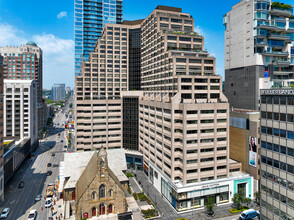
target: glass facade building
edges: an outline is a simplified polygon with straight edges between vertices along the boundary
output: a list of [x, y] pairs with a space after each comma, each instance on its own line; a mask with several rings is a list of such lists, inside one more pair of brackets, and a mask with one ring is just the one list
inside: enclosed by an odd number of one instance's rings
[[103, 27], [105, 23], [122, 23], [123, 15], [122, 16], [123, 0], [75, 0], [74, 11], [75, 9], [75, 17], [74, 15], [75, 23], [74, 25], [75, 29], [75, 75], [80, 75], [81, 71], [82, 62], [88, 59], [90, 53], [94, 51], [97, 39], [101, 36]]

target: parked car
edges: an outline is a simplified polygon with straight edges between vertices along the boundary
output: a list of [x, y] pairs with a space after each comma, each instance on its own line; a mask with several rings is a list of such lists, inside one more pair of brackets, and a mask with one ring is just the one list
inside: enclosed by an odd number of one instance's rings
[[21, 181], [18, 186], [18, 188], [23, 188], [24, 186], [24, 181]]
[[49, 163], [48, 162], [47, 167], [51, 167], [52, 165], [53, 164]]
[[35, 201], [40, 201], [42, 199], [42, 195], [40, 194], [39, 194], [35, 197]]
[[47, 171], [47, 176], [48, 176], [52, 175], [52, 171], [50, 170]]
[[63, 142], [63, 140], [60, 141]]
[[45, 208], [49, 208], [53, 206], [53, 200], [51, 198], [47, 198], [45, 202], [45, 206], [44, 204]]
[[240, 216], [239, 219], [244, 220], [252, 219], [256, 217], [259, 217], [260, 215], [259, 211], [257, 211], [253, 209], [250, 209], [243, 211]]
[[55, 156], [55, 153], [53, 151], [52, 156]]
[[3, 219], [7, 218], [8, 214], [9, 214], [10, 210], [9, 208], [4, 208], [1, 213], [0, 218]]
[[28, 220], [35, 220], [37, 215], [37, 210], [31, 210], [28, 217]]

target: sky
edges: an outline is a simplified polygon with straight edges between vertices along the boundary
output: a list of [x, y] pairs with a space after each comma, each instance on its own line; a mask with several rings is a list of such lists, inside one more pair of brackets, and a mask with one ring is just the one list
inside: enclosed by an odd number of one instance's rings
[[[43, 88], [50, 89], [54, 83], [65, 83], [67, 86], [74, 87], [74, 0], [0, 0], [0, 46], [18, 46], [31, 40], [37, 43], [43, 51]], [[195, 20], [195, 31], [199, 33], [205, 37], [205, 47], [211, 55], [216, 57], [216, 74], [224, 76], [224, 28], [222, 23], [223, 15], [231, 9], [233, 5], [241, 0], [211, 0], [207, 1], [191, 0], [123, 0], [123, 16], [124, 20], [133, 20], [145, 18], [154, 10], [157, 5], [164, 5], [178, 7], [182, 8], [183, 12], [190, 13]]]

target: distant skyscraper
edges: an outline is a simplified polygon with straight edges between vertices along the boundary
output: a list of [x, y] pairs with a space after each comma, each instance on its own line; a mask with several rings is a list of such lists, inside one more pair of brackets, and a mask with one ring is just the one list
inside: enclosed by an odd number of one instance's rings
[[98, 38], [102, 36], [102, 29], [105, 23], [122, 23], [123, 14], [122, 16], [123, 0], [75, 0], [75, 58], [75, 75], [80, 75], [83, 60], [89, 58], [89, 54], [94, 51], [95, 46]]
[[64, 102], [65, 98], [65, 84], [54, 84], [52, 88], [52, 99], [56, 101], [63, 100]]

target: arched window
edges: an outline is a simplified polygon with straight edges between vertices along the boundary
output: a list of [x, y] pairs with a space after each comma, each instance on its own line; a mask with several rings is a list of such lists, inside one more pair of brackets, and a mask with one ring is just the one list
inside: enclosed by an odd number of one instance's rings
[[103, 183], [101, 186], [100, 184], [99, 191], [99, 198], [105, 198], [105, 186]]
[[92, 199], [92, 200], [96, 200], [97, 199], [97, 195], [96, 192], [92, 192], [92, 197], [91, 195]]
[[108, 207], [108, 213], [113, 213], [113, 205], [111, 203]]
[[113, 190], [111, 188], [108, 192], [108, 197], [112, 197], [113, 195]]
[[92, 209], [92, 217], [95, 216], [96, 216], [96, 208], [94, 206]]

